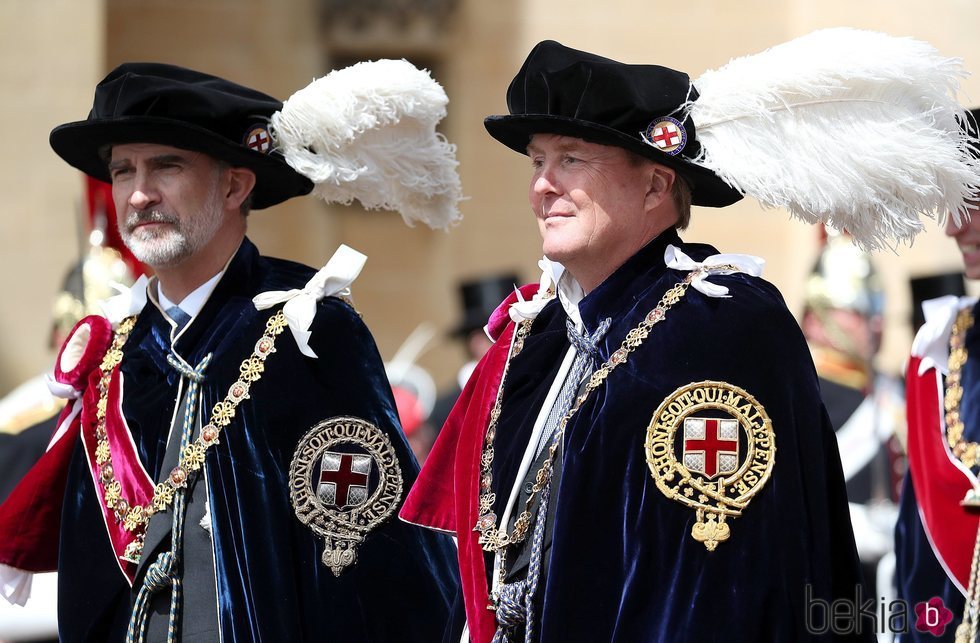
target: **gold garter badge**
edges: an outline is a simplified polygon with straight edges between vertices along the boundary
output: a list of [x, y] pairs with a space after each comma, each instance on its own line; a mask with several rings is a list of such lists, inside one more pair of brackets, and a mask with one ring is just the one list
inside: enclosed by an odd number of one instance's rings
[[710, 551], [729, 538], [730, 530], [727, 517], [738, 517], [770, 477], [775, 457], [775, 438], [771, 421], [762, 405], [751, 395], [741, 388], [724, 382], [702, 381], [683, 386], [668, 396], [654, 413], [646, 434], [645, 449], [647, 462], [658, 488], [669, 498], [696, 509], [696, 522], [692, 529], [692, 536]]
[[290, 466], [290, 499], [298, 519], [318, 535], [325, 538], [325, 547], [321, 560], [336, 576], [356, 562], [358, 545], [394, 512], [402, 496], [403, 480], [395, 451], [387, 435], [374, 425], [356, 417], [336, 417], [317, 424], [299, 441]]

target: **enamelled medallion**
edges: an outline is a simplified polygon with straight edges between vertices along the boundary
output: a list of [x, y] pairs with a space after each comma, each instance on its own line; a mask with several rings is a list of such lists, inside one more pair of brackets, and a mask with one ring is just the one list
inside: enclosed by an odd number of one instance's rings
[[335, 417], [317, 424], [303, 438], [298, 445], [290, 466], [290, 496], [297, 518], [326, 541], [321, 561], [338, 577], [345, 568], [355, 563], [357, 547], [371, 531], [388, 519], [397, 507], [403, 493], [403, 479], [395, 451], [387, 435], [376, 426], [356, 417]]
[[658, 488], [669, 498], [696, 510], [696, 522], [692, 529], [692, 536], [710, 551], [729, 538], [730, 528], [726, 518], [740, 516], [752, 497], [761, 490], [771, 474], [775, 457], [775, 438], [771, 421], [762, 405], [749, 393], [734, 385], [717, 381], [701, 381], [681, 387], [668, 396], [655, 412], [647, 430], [645, 448], [647, 462]]

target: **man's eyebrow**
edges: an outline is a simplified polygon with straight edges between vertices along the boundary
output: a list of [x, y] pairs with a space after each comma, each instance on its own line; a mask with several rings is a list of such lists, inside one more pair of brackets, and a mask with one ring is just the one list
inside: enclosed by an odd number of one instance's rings
[[188, 161], [187, 156], [180, 154], [163, 154], [154, 156], [149, 159], [150, 162], [157, 165], [175, 163], [185, 163]]
[[[187, 163], [187, 156], [180, 154], [162, 154], [148, 158], [148, 163], [156, 166], [175, 163]], [[119, 160], [111, 161], [108, 164], [109, 170], [119, 169], [133, 165], [127, 157]]]
[[108, 164], [108, 168], [110, 171], [127, 167], [131, 165], [130, 161], [127, 159], [119, 159], [121, 160], [110, 161]]
[[[571, 151], [576, 152], [581, 152], [586, 149], [585, 147], [581, 142], [572, 140], [574, 141], [565, 141], [557, 144], [555, 149], [559, 152], [567, 152]], [[528, 154], [535, 153], [540, 153], [544, 151], [541, 147], [536, 146], [532, 143], [528, 143], [527, 150]]]

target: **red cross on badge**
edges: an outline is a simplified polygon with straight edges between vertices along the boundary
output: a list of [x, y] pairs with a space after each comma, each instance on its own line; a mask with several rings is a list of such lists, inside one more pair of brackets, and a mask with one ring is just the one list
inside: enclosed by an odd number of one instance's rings
[[672, 117], [666, 116], [651, 122], [645, 131], [641, 133], [643, 140], [649, 145], [671, 156], [679, 154], [684, 148], [687, 142], [687, 132], [682, 122]]
[[368, 484], [370, 476], [372, 460], [371, 456], [327, 451], [323, 453], [317, 496], [324, 504], [342, 509], [362, 505], [368, 500]]
[[684, 466], [690, 471], [702, 474], [711, 479], [720, 474], [733, 473], [738, 467], [738, 448], [739, 426], [737, 420], [731, 419], [697, 418], [685, 418], [684, 423], [684, 453], [683, 458]]
[[256, 126], [251, 129], [245, 137], [245, 145], [251, 150], [266, 154], [271, 150], [271, 139], [267, 129], [261, 126]]
[[657, 146], [661, 148], [673, 147], [680, 144], [681, 138], [680, 134], [675, 126], [671, 122], [656, 128], [653, 139]]

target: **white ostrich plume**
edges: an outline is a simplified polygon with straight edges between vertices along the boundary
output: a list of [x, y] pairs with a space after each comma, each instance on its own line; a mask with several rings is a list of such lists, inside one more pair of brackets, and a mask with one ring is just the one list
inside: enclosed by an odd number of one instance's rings
[[314, 194], [327, 202], [349, 204], [356, 198], [365, 208], [397, 210], [409, 226], [419, 220], [436, 229], [446, 229], [459, 220], [458, 203], [462, 197], [454, 146], [435, 130], [436, 125], [446, 114], [447, 97], [442, 87], [428, 74], [404, 60], [379, 60], [372, 62], [361, 62], [318, 79], [291, 96], [271, 119], [273, 140], [291, 167], [314, 182]]
[[735, 59], [719, 69], [706, 72], [693, 83], [701, 97], [686, 104], [703, 147], [698, 162], [712, 170], [732, 186], [769, 207], [783, 207], [807, 223], [822, 222], [849, 232], [864, 249], [876, 249], [912, 239], [923, 227], [920, 215], [944, 219], [949, 212], [958, 223], [980, 191], [980, 163], [970, 151], [970, 136], [961, 126], [969, 116], [955, 99], [960, 81], [966, 74], [959, 59], [942, 57], [931, 45], [920, 41], [846, 28], [820, 30], [752, 56]]

